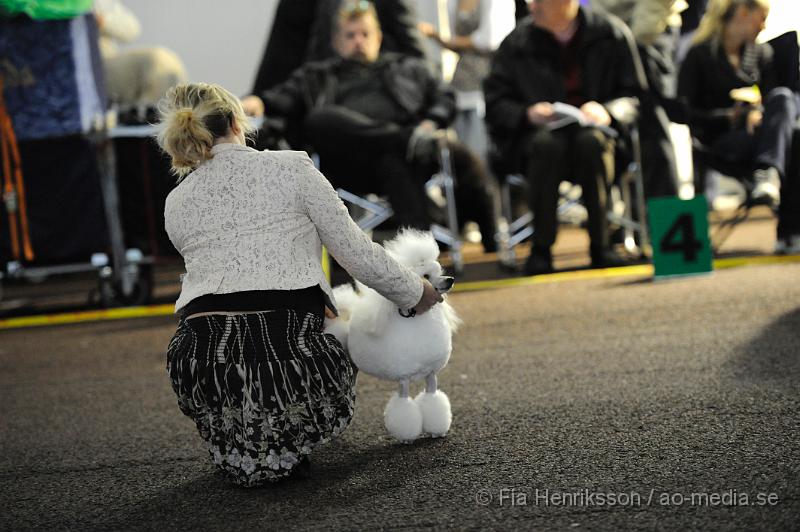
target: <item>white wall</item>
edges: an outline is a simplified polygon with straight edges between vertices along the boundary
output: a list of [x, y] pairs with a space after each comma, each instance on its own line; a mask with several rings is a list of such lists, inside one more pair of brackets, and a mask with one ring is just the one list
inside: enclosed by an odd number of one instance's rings
[[767, 20], [765, 29], [759, 37], [759, 40], [765, 41], [789, 31], [800, 31], [800, 2], [797, 0], [772, 0], [770, 3], [770, 13]]
[[[191, 80], [219, 83], [239, 96], [249, 93], [261, 58], [278, 0], [126, 0], [124, 4], [137, 15], [142, 23], [142, 36], [127, 47], [158, 44], [170, 48], [179, 54], [185, 63]], [[790, 29], [797, 29], [800, 24], [800, 2], [796, 0], [772, 0], [772, 11], [762, 38], [769, 38]], [[416, 0], [420, 20], [436, 21], [436, 0]]]
[[217, 0], [126, 0], [124, 4], [140, 18], [142, 33], [138, 40], [126, 46], [133, 48], [145, 45], [162, 45], [175, 51], [184, 61], [191, 81], [203, 81], [221, 84], [236, 95], [244, 95], [250, 92], [272, 22], [277, 0], [229, 0], [224, 2]]
[[[184, 61], [191, 81], [201, 81], [219, 83], [238, 95], [247, 95], [252, 87], [271, 26], [278, 0], [135, 0], [123, 0], [124, 4], [138, 16], [142, 26], [142, 35], [134, 42], [123, 47], [130, 48], [151, 45], [162, 45], [175, 51]], [[436, 21], [436, 0], [416, 0], [420, 20]]]

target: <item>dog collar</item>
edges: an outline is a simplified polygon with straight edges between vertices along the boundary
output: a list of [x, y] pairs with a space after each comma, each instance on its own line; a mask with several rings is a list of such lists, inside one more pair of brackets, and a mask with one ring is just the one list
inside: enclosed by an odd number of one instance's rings
[[413, 309], [410, 309], [404, 313], [403, 309], [399, 308], [398, 307], [398, 312], [402, 317], [407, 318], [411, 318], [415, 316], [416, 315], [416, 311], [412, 308]]

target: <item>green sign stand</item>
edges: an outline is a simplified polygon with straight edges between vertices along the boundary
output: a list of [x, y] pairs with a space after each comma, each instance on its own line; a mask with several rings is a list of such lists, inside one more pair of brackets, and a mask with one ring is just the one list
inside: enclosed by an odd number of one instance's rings
[[712, 255], [709, 234], [707, 204], [703, 195], [689, 200], [684, 200], [674, 197], [655, 198], [647, 201], [648, 215], [653, 246], [653, 258], [656, 280], [667, 278], [710, 273], [712, 269]]

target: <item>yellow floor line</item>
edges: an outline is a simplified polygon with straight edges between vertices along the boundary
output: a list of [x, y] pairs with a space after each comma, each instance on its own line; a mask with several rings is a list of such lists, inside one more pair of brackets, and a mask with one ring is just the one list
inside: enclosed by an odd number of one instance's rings
[[[486, 281], [480, 281], [456, 283], [453, 292], [466, 292], [480, 290], [514, 287], [570, 281], [607, 278], [642, 276], [653, 276], [653, 267], [650, 263], [630, 266], [605, 269], [581, 270], [555, 273], [530, 277], [519, 277]], [[760, 256], [714, 259], [713, 264], [715, 270], [721, 270], [744, 266], [796, 263], [800, 263], [800, 255], [789, 255], [785, 256]]]
[[[174, 304], [164, 304], [160, 305], [143, 306], [61, 313], [57, 314], [0, 319], [0, 330], [114, 320], [172, 315], [174, 311]], [[653, 275], [653, 266], [648, 264], [595, 270], [580, 270], [528, 277], [521, 277], [484, 281], [456, 283], [454, 292], [465, 292], [581, 280], [640, 276], [648, 277]], [[753, 265], [800, 263], [800, 255], [788, 256], [761, 256], [718, 259], [714, 260], [714, 270], [720, 270]]]
[[0, 330], [9, 329], [79, 323], [84, 322], [103, 321], [168, 315], [174, 313], [174, 304], [166, 304], [164, 305], [142, 306], [72, 312], [48, 315], [30, 316], [4, 319], [0, 319]]

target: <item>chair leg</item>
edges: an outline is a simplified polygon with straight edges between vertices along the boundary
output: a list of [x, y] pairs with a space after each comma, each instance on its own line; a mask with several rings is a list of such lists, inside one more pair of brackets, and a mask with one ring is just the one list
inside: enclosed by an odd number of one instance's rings
[[426, 184], [426, 188], [437, 187], [443, 189], [446, 201], [448, 227], [443, 227], [437, 224], [431, 225], [431, 232], [436, 240], [450, 247], [450, 255], [455, 273], [459, 275], [463, 273], [464, 269], [462, 250], [462, 245], [458, 223], [457, 208], [455, 201], [455, 179], [452, 164], [450, 150], [444, 137], [439, 143], [440, 172], [432, 177]]

